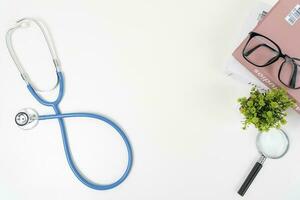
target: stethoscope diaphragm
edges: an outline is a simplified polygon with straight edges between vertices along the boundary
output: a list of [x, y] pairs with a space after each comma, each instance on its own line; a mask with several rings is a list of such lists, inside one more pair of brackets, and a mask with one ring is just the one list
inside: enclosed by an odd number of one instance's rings
[[19, 127], [24, 130], [29, 130], [37, 126], [38, 122], [38, 114], [34, 109], [28, 108], [26, 108], [21, 110], [16, 114], [15, 118], [15, 122], [18, 126]]

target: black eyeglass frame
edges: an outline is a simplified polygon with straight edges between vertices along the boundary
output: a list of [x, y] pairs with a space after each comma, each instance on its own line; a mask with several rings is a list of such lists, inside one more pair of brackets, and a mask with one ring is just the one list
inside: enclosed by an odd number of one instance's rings
[[[267, 37], [263, 35], [256, 32], [249, 32], [249, 37], [243, 49], [242, 54], [243, 58], [248, 62], [257, 67], [266, 67], [274, 63], [280, 59], [281, 58], [285, 59], [284, 60], [281, 64], [278, 73], [278, 80], [284, 85], [289, 88], [294, 89], [300, 89], [300, 85], [299, 87], [295, 87], [296, 80], [297, 76], [297, 71], [298, 71], [297, 67], [299, 66], [295, 61], [295, 60], [300, 61], [300, 59], [295, 57], [291, 57], [286, 54], [283, 54], [281, 48], [274, 41]], [[259, 36], [264, 38], [273, 44], [278, 50], [278, 51], [266, 44], [260, 44], [278, 53], [275, 57], [271, 58], [268, 62], [262, 65], [257, 65], [247, 58], [247, 54], [249, 54], [256, 50], [259, 46], [257, 46], [247, 52], [246, 53], [246, 48], [251, 40], [252, 39], [257, 36]], [[288, 85], [281, 80], [280, 75], [282, 71], [283, 65], [287, 62], [291, 62], [293, 65], [293, 73], [289, 85]]]

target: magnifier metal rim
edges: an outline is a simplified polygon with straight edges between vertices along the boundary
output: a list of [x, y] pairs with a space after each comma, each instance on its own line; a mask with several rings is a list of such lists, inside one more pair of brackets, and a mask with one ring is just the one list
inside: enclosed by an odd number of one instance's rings
[[[282, 157], [286, 154], [289, 149], [289, 143], [290, 145], [289, 138], [286, 133], [286, 132], [281, 129], [278, 129], [278, 131], [279, 131], [284, 135], [287, 140], [287, 146], [284, 152], [279, 156], [268, 156], [266, 155], [262, 152], [261, 151], [258, 145], [259, 139], [261, 135], [262, 134], [267, 134], [269, 133], [259, 133], [256, 138], [256, 146], [258, 150], [261, 154], [267, 158], [276, 159], [278, 159]], [[278, 134], [280, 134], [279, 132]]]

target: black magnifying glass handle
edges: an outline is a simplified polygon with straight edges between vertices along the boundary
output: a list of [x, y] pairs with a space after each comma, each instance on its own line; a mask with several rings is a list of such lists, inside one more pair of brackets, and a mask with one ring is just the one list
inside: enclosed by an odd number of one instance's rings
[[258, 162], [257, 161], [247, 177], [242, 185], [238, 191], [238, 195], [239, 193], [241, 196], [245, 196], [244, 195], [255, 178], [262, 167], [263, 165], [264, 160], [265, 162], [266, 157], [262, 155]]

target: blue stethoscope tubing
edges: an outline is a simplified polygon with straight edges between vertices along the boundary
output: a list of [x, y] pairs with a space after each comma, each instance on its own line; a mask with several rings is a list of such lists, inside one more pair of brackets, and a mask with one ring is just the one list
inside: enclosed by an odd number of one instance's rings
[[[63, 144], [66, 157], [69, 165], [72, 171], [79, 180], [85, 185], [93, 189], [98, 190], [106, 190], [111, 189], [121, 184], [128, 176], [131, 170], [133, 161], [133, 154], [132, 150], [131, 145], [126, 135], [122, 129], [115, 123], [111, 120], [103, 116], [97, 114], [87, 113], [61, 113], [59, 108], [59, 104], [61, 101], [64, 94], [64, 80], [62, 72], [56, 71], [59, 83], [59, 91], [57, 99], [51, 102], [46, 100], [39, 95], [29, 83], [27, 84], [27, 88], [36, 100], [43, 105], [48, 106], [53, 108], [55, 114], [45, 115], [39, 116], [39, 120], [57, 119], [59, 123], [62, 136]], [[65, 126], [64, 118], [73, 118], [75, 117], [83, 118], [82, 117], [88, 118], [92, 118], [100, 120], [108, 124], [116, 130], [122, 138], [126, 146], [128, 155], [128, 161], [126, 170], [120, 178], [114, 182], [110, 184], [104, 185], [97, 184], [92, 182], [86, 178], [80, 173], [73, 160], [70, 149], [68, 140], [67, 133]]]

